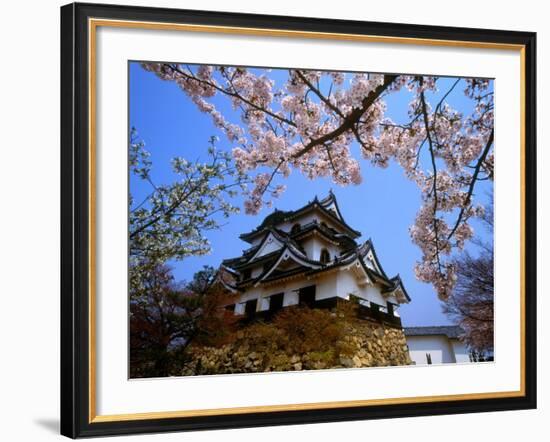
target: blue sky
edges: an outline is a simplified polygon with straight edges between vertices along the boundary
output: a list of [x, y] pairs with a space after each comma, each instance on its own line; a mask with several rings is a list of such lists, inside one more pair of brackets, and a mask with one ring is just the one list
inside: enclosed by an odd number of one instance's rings
[[[418, 187], [406, 178], [401, 168], [393, 163], [386, 169], [377, 168], [360, 159], [363, 181], [362, 185], [342, 187], [335, 184], [329, 178], [310, 181], [295, 170], [283, 183], [288, 188], [274, 203], [272, 209], [265, 208], [256, 216], [237, 214], [224, 221], [222, 229], [206, 232], [213, 248], [211, 254], [171, 263], [176, 278], [188, 280], [204, 265], [218, 266], [223, 259], [239, 255], [249, 245], [238, 238], [239, 234], [254, 229], [273, 209], [292, 210], [304, 205], [316, 195], [323, 198], [331, 188], [336, 196], [343, 215], [348, 223], [363, 234], [361, 240], [372, 239], [382, 265], [389, 277], [399, 273], [412, 299], [411, 304], [402, 306], [400, 311], [404, 325], [439, 325], [451, 323], [441, 312], [441, 306], [431, 285], [419, 282], [414, 275], [413, 265], [420, 257], [420, 250], [411, 242], [408, 231], [413, 222], [421, 202]], [[179, 155], [190, 160], [205, 159], [209, 138], [213, 135], [219, 136], [218, 149], [228, 150], [234, 147], [212, 123], [209, 116], [198, 111], [195, 106], [174, 83], [160, 80], [153, 74], [142, 69], [137, 62], [129, 64], [129, 125], [136, 128], [151, 155], [153, 165], [152, 176], [156, 183], [170, 182], [174, 178], [170, 170], [170, 159]], [[408, 105], [412, 96], [405, 90], [387, 97], [387, 116], [398, 122], [405, 122]], [[449, 104], [460, 111], [469, 112], [471, 104], [463, 94], [464, 84], [459, 84], [448, 97]], [[239, 123], [238, 116], [231, 108], [227, 100], [216, 97], [214, 103], [228, 120]], [[137, 202], [150, 189], [140, 180], [130, 177], [130, 190]], [[454, 77], [438, 81], [439, 92], [428, 98], [435, 102], [454, 82]], [[481, 201], [486, 200], [486, 193], [491, 185], [484, 181], [477, 189], [476, 195]], [[274, 70], [268, 75], [280, 85], [285, 77], [285, 71]], [[487, 233], [479, 223], [473, 223], [476, 232], [488, 240]], [[242, 199], [238, 196], [233, 202], [242, 207]], [[354, 153], [359, 152], [356, 145]]]

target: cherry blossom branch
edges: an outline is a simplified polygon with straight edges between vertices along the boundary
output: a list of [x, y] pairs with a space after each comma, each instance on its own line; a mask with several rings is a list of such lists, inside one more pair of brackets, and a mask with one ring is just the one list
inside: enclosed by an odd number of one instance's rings
[[[255, 170], [253, 188], [244, 190], [247, 197], [245, 204], [246, 212], [256, 214], [268, 201], [263, 201], [268, 191], [275, 198], [284, 186], [272, 190], [276, 176], [288, 176], [293, 167], [309, 178], [330, 177], [339, 185], [357, 184], [361, 182], [361, 164], [352, 155], [352, 145], [356, 142], [360, 145], [362, 157], [378, 167], [386, 167], [392, 159], [404, 169], [406, 176], [419, 186], [424, 202], [410, 231], [412, 240], [422, 251], [422, 258], [414, 269], [420, 281], [433, 283], [441, 299], [447, 299], [454, 287], [456, 274], [452, 261], [448, 259], [453, 250], [463, 248], [466, 241], [472, 239], [473, 231], [467, 220], [482, 213], [472, 203], [475, 182], [491, 178], [494, 158], [493, 149], [485, 144], [488, 137], [492, 145], [493, 107], [490, 80], [473, 78], [455, 79], [438, 97], [434, 108], [429, 101], [428, 91], [436, 92], [437, 77], [426, 76], [353, 74], [308, 70], [288, 70], [287, 82], [275, 89], [275, 79], [242, 68], [151, 63], [143, 66], [165, 80], [175, 81], [197, 106], [200, 111], [211, 115], [215, 125], [225, 132], [230, 142], [237, 144], [231, 151], [237, 169], [244, 174]], [[385, 95], [399, 91], [403, 86], [416, 96], [409, 106], [409, 121], [398, 125], [385, 116]], [[466, 118], [446, 102], [462, 81], [466, 83], [465, 95], [476, 105]], [[225, 96], [241, 116], [242, 126], [229, 123], [217, 108], [213, 97], [217, 94]], [[452, 230], [443, 214], [452, 214], [457, 216]], [[425, 156], [427, 170], [423, 170]], [[328, 78], [330, 87], [324, 87]], [[470, 164], [473, 171], [467, 173]]]
[[494, 128], [491, 132], [481, 156], [480, 157], [475, 168], [468, 190], [466, 198], [464, 204], [461, 208], [459, 215], [455, 224], [453, 228], [448, 235], [448, 240], [453, 236], [460, 224], [464, 215], [466, 208], [469, 207], [476, 181], [478, 181], [478, 177], [482, 165], [489, 152], [494, 140]]
[[435, 114], [437, 114], [439, 113], [443, 103], [449, 95], [455, 88], [461, 80], [461, 78], [458, 78], [444, 95], [436, 106], [435, 110]]
[[[423, 89], [420, 95], [422, 112], [430, 153], [433, 172], [433, 191], [433, 224], [435, 239], [435, 257], [437, 261], [439, 271], [441, 272], [441, 265], [439, 253], [440, 253], [439, 244], [439, 238], [437, 222], [438, 199], [437, 194], [437, 168], [433, 146], [433, 142], [431, 137], [424, 92]], [[423, 80], [420, 78], [420, 84], [422, 87]]]
[[369, 152], [373, 150], [373, 147], [368, 145], [362, 140], [358, 130], [357, 128], [357, 124], [353, 125], [351, 129], [353, 134], [354, 134], [356, 140], [366, 152]]
[[337, 170], [332, 158], [329, 147], [325, 144], [324, 146], [326, 150], [328, 158], [334, 173], [338, 173], [338, 170]]
[[[329, 108], [344, 120], [346, 118], [339, 108], [333, 105], [328, 98], [323, 95], [320, 90], [311, 83], [304, 75], [300, 70], [296, 70], [295, 72], [304, 84], [306, 84], [312, 92], [314, 92], [322, 102], [326, 104], [328, 108]], [[332, 89], [332, 83], [331, 86]]]
[[240, 100], [251, 107], [261, 112], [265, 113], [273, 118], [285, 123], [294, 127], [297, 125], [292, 121], [280, 116], [269, 110], [257, 105], [244, 97], [240, 93], [236, 92], [233, 86], [233, 92], [227, 90], [219, 86], [212, 82], [207, 81], [196, 77], [195, 75], [186, 73], [177, 67], [169, 64], [165, 64], [163, 65], [169, 68], [176, 73], [186, 78], [208, 86], [213, 88], [222, 93], [231, 97], [236, 98]]
[[383, 83], [370, 92], [363, 100], [361, 108], [354, 108], [344, 119], [343, 123], [338, 127], [325, 135], [311, 141], [303, 149], [292, 155], [292, 158], [298, 158], [308, 152], [315, 147], [339, 136], [352, 129], [355, 124], [359, 121], [362, 116], [387, 88], [396, 80], [397, 76], [393, 75], [385, 75]]

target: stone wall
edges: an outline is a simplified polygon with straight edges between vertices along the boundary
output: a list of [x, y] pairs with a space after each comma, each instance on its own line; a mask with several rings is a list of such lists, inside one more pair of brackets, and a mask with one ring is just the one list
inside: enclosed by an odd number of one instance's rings
[[330, 349], [325, 349], [321, 351], [313, 351], [302, 354], [289, 354], [278, 349], [272, 349], [257, 345], [253, 327], [241, 329], [238, 333], [235, 341], [217, 348], [193, 346], [189, 349], [192, 358], [182, 369], [181, 375], [195, 375], [304, 370], [342, 368], [351, 368], [408, 365], [412, 364], [409, 354], [405, 336], [402, 329], [391, 327], [365, 320], [347, 323], [347, 332], [341, 346], [347, 350], [339, 354], [335, 358]]

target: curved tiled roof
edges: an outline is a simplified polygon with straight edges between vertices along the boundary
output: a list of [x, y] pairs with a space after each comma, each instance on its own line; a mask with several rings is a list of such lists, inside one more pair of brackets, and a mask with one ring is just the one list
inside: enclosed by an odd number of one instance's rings
[[315, 220], [307, 224], [302, 225], [298, 231], [294, 232], [290, 232], [290, 236], [294, 239], [300, 239], [309, 233], [314, 232], [318, 233], [325, 237], [327, 240], [332, 241], [338, 244], [343, 248], [353, 249], [358, 246], [354, 239], [345, 233], [340, 233], [330, 227], [324, 225]]
[[429, 326], [407, 327], [404, 328], [404, 332], [406, 336], [426, 336], [441, 335], [445, 335], [450, 338], [459, 338], [464, 332], [460, 326], [454, 325], [452, 326]]
[[230, 258], [223, 261], [222, 264], [237, 269], [241, 269], [265, 261], [265, 257], [269, 255], [275, 255], [280, 251], [278, 250], [261, 256], [253, 260], [255, 254], [260, 250], [267, 240], [270, 233], [280, 242], [284, 245], [287, 244], [297, 250], [306, 257], [305, 251], [303, 249], [291, 236], [282, 230], [271, 227], [266, 230], [265, 235], [260, 244], [245, 251], [241, 257]]
[[[304, 268], [304, 270], [315, 269], [322, 265], [320, 262], [309, 259], [306, 254], [287, 243], [280, 249], [267, 255], [271, 258], [267, 260], [266, 259], [264, 269], [261, 274], [254, 278], [242, 282], [245, 284], [255, 284], [260, 282], [269, 276], [276, 268], [276, 267], [285, 253], [288, 252], [300, 266]], [[259, 260], [253, 262], [257, 264]]]
[[261, 230], [265, 228], [273, 227], [280, 223], [286, 221], [284, 220], [294, 212], [292, 211], [283, 211], [277, 209], [265, 218], [256, 230]]
[[[257, 228], [249, 232], [241, 234], [240, 238], [246, 241], [249, 241], [270, 227], [274, 227], [283, 222], [292, 220], [298, 216], [316, 208], [320, 209], [327, 217], [347, 231], [349, 235], [356, 238], [361, 236], [361, 232], [355, 230], [345, 222], [339, 210], [334, 194], [330, 191], [329, 196], [320, 201], [315, 197], [313, 201], [310, 202], [301, 208], [293, 211], [282, 211], [277, 209], [265, 218]], [[326, 208], [334, 202], [338, 214], [332, 213], [332, 211]]]
[[406, 290], [402, 281], [399, 274], [394, 277], [390, 279], [390, 281], [393, 285], [393, 289], [388, 289], [388, 291], [392, 291], [400, 287], [406, 299], [410, 302], [411, 300], [410, 296]]
[[[240, 273], [249, 268], [263, 266], [263, 270], [259, 276], [238, 282], [237, 287], [244, 288], [251, 284], [257, 284], [303, 274], [307, 276], [324, 272], [339, 267], [351, 264], [357, 260], [370, 280], [383, 286], [383, 293], [390, 293], [400, 289], [404, 296], [398, 295], [398, 302], [411, 301], [398, 274], [390, 280], [379, 262], [371, 238], [359, 245], [354, 240], [362, 234], [346, 224], [340, 212], [335, 196], [331, 191], [328, 196], [321, 200], [316, 197], [305, 206], [295, 211], [286, 211], [276, 210], [265, 218], [257, 228], [250, 232], [240, 235], [245, 241], [252, 240], [260, 235], [264, 235], [260, 243], [243, 251], [242, 256], [223, 260], [222, 265], [233, 271]], [[341, 254], [328, 263], [310, 259], [298, 241], [303, 239], [312, 232], [322, 236], [326, 239], [335, 243], [339, 246]], [[341, 232], [315, 220], [301, 226], [299, 230], [287, 232], [280, 230], [277, 226], [284, 222], [289, 221], [311, 210], [319, 210], [323, 213], [338, 226], [342, 227]], [[282, 244], [280, 248], [264, 255], [255, 257], [271, 235]], [[289, 253], [299, 266], [288, 269], [279, 269], [278, 266], [285, 252]], [[365, 258], [370, 252], [372, 256], [372, 261], [367, 262]]]

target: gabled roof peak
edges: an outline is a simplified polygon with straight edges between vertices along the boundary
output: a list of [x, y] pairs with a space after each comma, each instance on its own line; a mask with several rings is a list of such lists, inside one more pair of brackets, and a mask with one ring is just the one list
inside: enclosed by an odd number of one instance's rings
[[336, 197], [331, 187], [326, 197], [321, 198], [316, 194], [313, 199], [314, 200], [310, 200], [308, 204], [312, 204], [316, 203], [324, 206], [336, 201]]
[[[333, 193], [332, 189], [330, 189], [328, 195], [324, 198], [320, 200], [318, 200], [320, 204], [327, 205], [333, 202], [336, 202], [336, 198], [334, 193]], [[316, 199], [317, 201], [317, 197], [316, 195]]]
[[296, 210], [285, 211], [276, 209], [270, 214], [266, 216], [260, 225], [252, 231], [241, 234], [240, 238], [246, 241], [250, 241], [269, 228], [274, 227], [286, 221], [289, 221], [311, 210], [318, 208], [330, 219], [339, 224], [344, 231], [348, 233], [350, 237], [355, 238], [361, 236], [361, 232], [355, 230], [346, 223], [339, 209], [334, 193], [330, 190], [328, 196], [321, 200], [316, 196], [307, 204]]

